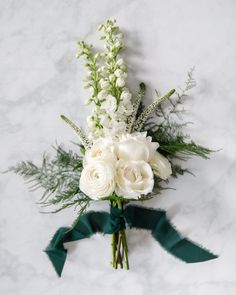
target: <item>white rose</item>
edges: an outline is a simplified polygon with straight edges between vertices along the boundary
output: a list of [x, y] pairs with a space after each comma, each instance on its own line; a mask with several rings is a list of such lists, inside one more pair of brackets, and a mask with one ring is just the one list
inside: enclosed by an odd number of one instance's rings
[[85, 166], [81, 173], [80, 182], [79, 186], [82, 192], [92, 199], [97, 200], [101, 198], [109, 196], [114, 192], [115, 186], [115, 171], [113, 165], [107, 162], [97, 160], [92, 162]]
[[142, 195], [145, 195], [152, 192], [154, 184], [153, 173], [151, 168], [149, 164], [143, 161], [135, 161], [119, 160], [116, 165], [116, 186], [115, 191], [118, 196], [123, 196], [124, 198], [137, 199]]
[[172, 173], [171, 165], [167, 158], [162, 155], [158, 152], [156, 152], [150, 161], [151, 162], [149, 162], [153, 170], [154, 174], [161, 178], [161, 179], [166, 180]]
[[123, 134], [120, 136], [116, 146], [117, 155], [118, 159], [131, 160], [138, 161], [142, 160], [146, 162], [150, 162], [149, 161], [153, 156], [155, 154], [156, 150], [159, 146], [159, 144], [151, 141], [152, 139], [151, 137], [147, 137], [147, 132], [135, 132], [137, 133], [127, 134]]
[[107, 137], [103, 138], [96, 140], [90, 149], [86, 150], [84, 160], [84, 165], [94, 162], [94, 160], [103, 160], [109, 162], [114, 163], [117, 159], [115, 152], [115, 147], [113, 141], [111, 137]]

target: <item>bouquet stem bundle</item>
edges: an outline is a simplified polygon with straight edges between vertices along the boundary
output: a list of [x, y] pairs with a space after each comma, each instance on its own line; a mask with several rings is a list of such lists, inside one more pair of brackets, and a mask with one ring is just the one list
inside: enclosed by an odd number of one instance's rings
[[[112, 259], [111, 263], [113, 268], [117, 269], [118, 267], [123, 268], [125, 264], [125, 266], [128, 271], [129, 267], [128, 250], [128, 248], [125, 229], [123, 229], [112, 234], [112, 240], [111, 244], [112, 248]], [[113, 206], [117, 207], [123, 211], [124, 207], [124, 203], [120, 200], [119, 200], [115, 202], [111, 200], [111, 206]]]

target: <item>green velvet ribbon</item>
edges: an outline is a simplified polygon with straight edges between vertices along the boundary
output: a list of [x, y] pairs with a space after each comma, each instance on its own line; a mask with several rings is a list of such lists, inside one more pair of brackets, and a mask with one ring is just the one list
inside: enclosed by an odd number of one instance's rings
[[123, 210], [111, 206], [110, 213], [106, 212], [97, 212], [91, 211], [82, 215], [76, 224], [72, 228], [64, 227], [58, 229], [45, 251], [49, 257], [58, 275], [61, 276], [64, 265], [66, 259], [67, 251], [64, 247], [64, 243], [74, 241], [91, 237], [95, 233], [111, 234], [126, 228], [126, 223], [131, 228], [150, 230], [153, 237], [167, 251], [176, 257], [188, 263], [202, 262], [216, 258], [218, 257], [213, 254], [185, 238], [173, 227], [167, 218], [165, 211], [146, 208], [134, 205], [129, 205]]

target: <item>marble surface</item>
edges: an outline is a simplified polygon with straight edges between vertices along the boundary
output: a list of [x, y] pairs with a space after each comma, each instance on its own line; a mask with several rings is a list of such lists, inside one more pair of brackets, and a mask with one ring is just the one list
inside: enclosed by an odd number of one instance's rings
[[[71, 141], [76, 139], [75, 134], [58, 118], [62, 112], [77, 122], [83, 123], [89, 111], [83, 104], [88, 94], [82, 89], [83, 67], [81, 62], [75, 59], [76, 41], [82, 37], [98, 45], [96, 27], [107, 18], [116, 18], [125, 33], [126, 50], [125, 55], [129, 68], [129, 86], [135, 91], [139, 82], [144, 81], [148, 86], [148, 100], [153, 100], [155, 88], [164, 93], [168, 89], [183, 85], [187, 70], [195, 64], [198, 87], [193, 90], [192, 96], [186, 103], [188, 120], [195, 122], [189, 128], [193, 138], [200, 143], [221, 150], [213, 155], [210, 162], [195, 158], [186, 163], [196, 176], [186, 175], [170, 183], [176, 190], [168, 191], [145, 205], [167, 209], [169, 217], [183, 234], [209, 248], [220, 255], [219, 259], [201, 264], [187, 265], [168, 254], [144, 231], [128, 230], [131, 271], [113, 270], [110, 266], [110, 240], [108, 236], [97, 235], [91, 238], [69, 246], [70, 250], [62, 278], [58, 278], [42, 249], [46, 246], [51, 236], [59, 226], [71, 224], [76, 214], [73, 210], [56, 215], [43, 215], [36, 203], [40, 192], [30, 193], [19, 176], [5, 174], [0, 177], [0, 294], [11, 295], [108, 294], [193, 295], [236, 295], [236, 199], [235, 194], [236, 164], [236, 116], [235, 80], [236, 76], [236, 2], [232, 0], [187, 1], [157, 0], [142, 1], [76, 0], [33, 0], [0, 0], [0, 93], [1, 171], [22, 159], [32, 159], [37, 162], [45, 150], [53, 152], [50, 146], [57, 141], [71, 147]], [[93, 208], [108, 209], [107, 204], [96, 204]]]

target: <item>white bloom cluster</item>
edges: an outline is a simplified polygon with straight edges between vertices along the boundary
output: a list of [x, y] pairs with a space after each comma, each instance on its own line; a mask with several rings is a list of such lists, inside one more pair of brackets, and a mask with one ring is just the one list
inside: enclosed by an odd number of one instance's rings
[[91, 95], [87, 103], [93, 102], [95, 105], [93, 112], [87, 119], [90, 134], [89, 135], [90, 139], [94, 140], [100, 137], [109, 135], [114, 136], [125, 132], [128, 118], [133, 113], [132, 96], [126, 85], [126, 81], [127, 77], [126, 68], [124, 61], [119, 55], [123, 45], [121, 41], [122, 35], [116, 25], [115, 21], [108, 20], [98, 28], [102, 33], [101, 39], [105, 41], [105, 52], [93, 55], [91, 51], [91, 46], [82, 41], [79, 42], [79, 50], [77, 56], [85, 55], [86, 59], [86, 66], [88, 70], [88, 74], [85, 80], [85, 87], [91, 89]]
[[93, 146], [85, 152], [84, 168], [81, 174], [80, 183], [80, 189], [91, 198], [95, 200], [112, 195], [114, 193], [119, 196], [129, 199], [137, 199], [153, 191], [154, 181], [154, 174], [160, 178], [166, 180], [172, 173], [170, 162], [166, 158], [156, 151], [159, 146], [157, 142], [152, 142], [151, 137], [147, 137], [146, 132], [138, 132], [130, 134], [124, 133], [115, 139], [110, 136], [102, 138], [94, 142]]

